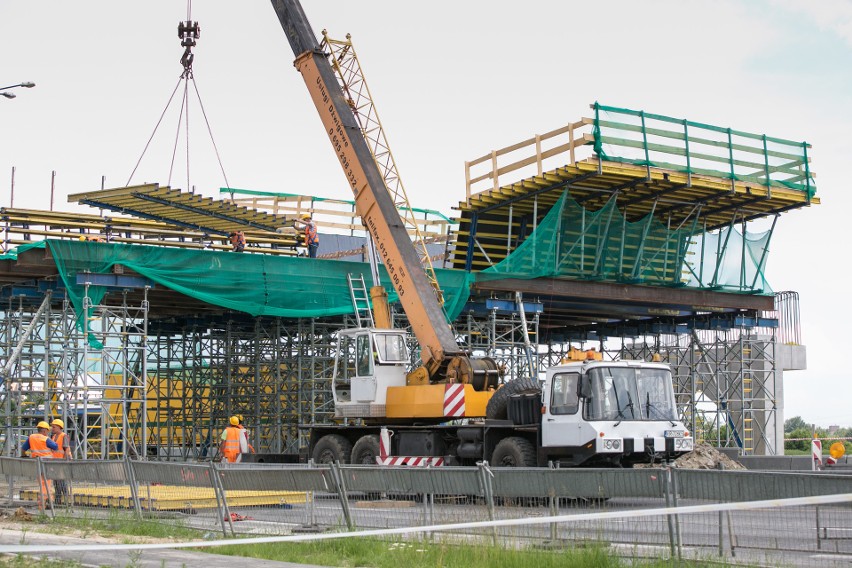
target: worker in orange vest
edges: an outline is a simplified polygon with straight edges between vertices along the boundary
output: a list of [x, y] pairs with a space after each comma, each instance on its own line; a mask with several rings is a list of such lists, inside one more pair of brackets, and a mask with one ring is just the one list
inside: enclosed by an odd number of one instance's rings
[[228, 463], [236, 463], [240, 461], [242, 454], [248, 452], [248, 446], [246, 438], [243, 432], [239, 427], [239, 418], [236, 416], [231, 416], [229, 420], [229, 425], [222, 434], [219, 450], [222, 455]]
[[[51, 429], [51, 434], [50, 438], [57, 444], [58, 449], [54, 451], [52, 455], [54, 459], [72, 459], [70, 448], [69, 437], [64, 431], [64, 422], [60, 419], [55, 419], [50, 423]], [[68, 492], [67, 483], [63, 480], [54, 478], [53, 483], [54, 487], [55, 503], [60, 504], [67, 502]]]
[[308, 256], [311, 258], [316, 258], [319, 242], [316, 223], [312, 220], [312, 216], [309, 214], [304, 214], [301, 220], [294, 223], [304, 225], [304, 235], [305, 245], [308, 250]]
[[[21, 447], [24, 456], [28, 451], [32, 458], [52, 459], [54, 451], [58, 450], [57, 444], [47, 436], [50, 429], [49, 423], [41, 420], [37, 425], [37, 432], [31, 435], [24, 442]], [[40, 475], [39, 480], [41, 488], [38, 501], [39, 510], [44, 510], [51, 497], [48, 482], [49, 481]]]
[[232, 246], [232, 252], [243, 252], [246, 245], [246, 241], [245, 236], [243, 231], [234, 231], [229, 234], [229, 239]]

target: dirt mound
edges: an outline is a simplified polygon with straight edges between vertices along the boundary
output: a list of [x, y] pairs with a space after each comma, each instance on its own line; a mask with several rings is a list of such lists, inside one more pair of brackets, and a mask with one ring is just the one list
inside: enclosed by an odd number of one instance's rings
[[742, 470], [747, 469], [743, 465], [720, 452], [716, 449], [706, 444], [697, 444], [692, 452], [686, 454], [678, 458], [674, 462], [674, 466], [678, 468], [689, 469], [719, 469], [719, 463], [724, 464], [724, 469], [729, 470]]

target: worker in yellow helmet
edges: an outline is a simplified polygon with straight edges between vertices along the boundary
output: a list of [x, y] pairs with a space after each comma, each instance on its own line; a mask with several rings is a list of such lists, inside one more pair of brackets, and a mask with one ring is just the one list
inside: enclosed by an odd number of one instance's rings
[[48, 437], [48, 433], [50, 429], [50, 425], [44, 421], [40, 421], [37, 425], [37, 432], [29, 436], [22, 445], [22, 452], [25, 456], [28, 451], [31, 458], [53, 458], [53, 451], [59, 450], [57, 444]]
[[[58, 450], [57, 444], [47, 436], [51, 426], [46, 421], [40, 421], [36, 426], [37, 432], [30, 435], [21, 446], [22, 452], [25, 456], [27, 451], [32, 458], [52, 459], [54, 451]], [[51, 498], [48, 480], [40, 476], [40, 492], [38, 500], [39, 509], [43, 511], [46, 507]]]
[[239, 417], [235, 415], [230, 417], [229, 421], [229, 425], [222, 433], [219, 449], [221, 454], [228, 463], [238, 463], [241, 459], [241, 455], [248, 452], [248, 450], [246, 438], [239, 426]]
[[297, 220], [294, 224], [304, 226], [304, 243], [308, 250], [308, 256], [311, 258], [316, 258], [319, 245], [319, 239], [317, 231], [317, 225], [315, 221], [313, 221], [311, 214], [307, 213], [302, 216], [301, 220]]
[[[55, 419], [50, 423], [51, 429], [51, 433], [50, 438], [57, 444], [58, 449], [52, 452], [53, 458], [58, 459], [72, 459], [70, 448], [69, 436], [64, 432], [64, 422], [60, 419]], [[67, 483], [63, 480], [59, 479], [53, 479], [55, 498], [55, 504], [67, 503], [68, 491]]]

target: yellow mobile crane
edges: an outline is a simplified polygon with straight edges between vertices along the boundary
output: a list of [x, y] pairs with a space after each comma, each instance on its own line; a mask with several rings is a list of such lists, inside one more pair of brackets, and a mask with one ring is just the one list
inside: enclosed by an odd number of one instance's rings
[[[692, 438], [677, 419], [670, 368], [662, 363], [578, 361], [549, 369], [543, 387], [533, 378], [517, 379], [495, 391], [500, 375], [494, 359], [472, 357], [458, 346], [435, 293], [365, 137], [326, 53], [318, 42], [298, 0], [270, 0], [296, 57], [294, 64], [302, 76], [355, 197], [356, 208], [389, 275], [420, 346], [422, 366], [409, 373], [404, 372], [409, 359], [404, 331], [392, 329], [360, 328], [340, 331], [332, 388], [336, 414], [342, 425], [310, 425], [309, 455], [317, 462], [412, 464], [471, 464], [481, 460], [507, 466], [542, 466], [553, 460], [568, 465], [604, 463], [619, 464], [673, 457], [692, 449]], [[457, 423], [456, 418], [486, 418], [475, 423]], [[395, 429], [392, 440], [388, 428]]]
[[356, 209], [371, 237], [377, 252], [389, 275], [420, 346], [423, 369], [409, 380], [418, 384], [450, 382], [475, 384], [478, 390], [486, 390], [496, 382], [485, 377], [496, 376], [497, 369], [493, 361], [473, 358], [459, 348], [436, 295], [425, 274], [419, 258], [361, 130], [339, 85], [327, 55], [319, 45], [299, 3], [286, 0], [272, 0], [273, 5], [296, 57], [295, 66], [302, 75], [333, 147], [355, 197]]

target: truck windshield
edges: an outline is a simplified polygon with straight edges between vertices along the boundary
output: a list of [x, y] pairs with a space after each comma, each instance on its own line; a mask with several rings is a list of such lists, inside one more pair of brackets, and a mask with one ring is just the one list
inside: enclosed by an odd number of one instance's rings
[[597, 367], [589, 371], [592, 389], [591, 397], [587, 401], [585, 412], [587, 420], [639, 421], [644, 420], [676, 420], [671, 374], [668, 370], [656, 368], [618, 367]]

